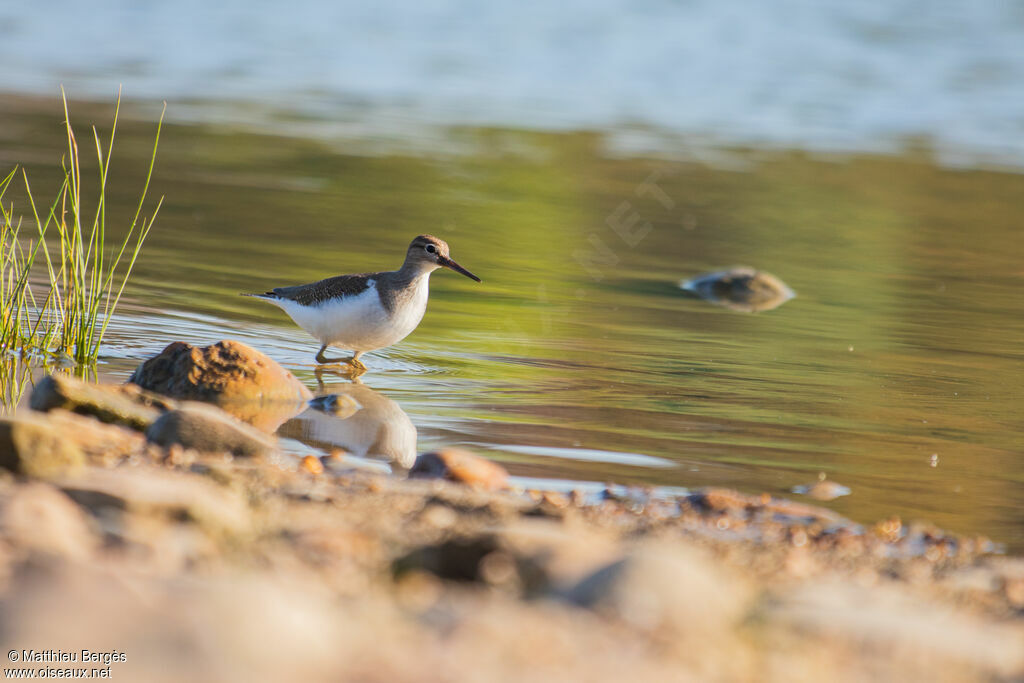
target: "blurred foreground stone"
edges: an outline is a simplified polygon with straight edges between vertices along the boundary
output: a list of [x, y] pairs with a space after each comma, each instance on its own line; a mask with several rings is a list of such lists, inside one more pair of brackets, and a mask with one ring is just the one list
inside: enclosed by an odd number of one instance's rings
[[84, 456], [78, 444], [63, 435], [50, 421], [32, 416], [0, 417], [0, 468], [23, 475], [40, 478], [45, 478], [79, 470], [84, 466]]

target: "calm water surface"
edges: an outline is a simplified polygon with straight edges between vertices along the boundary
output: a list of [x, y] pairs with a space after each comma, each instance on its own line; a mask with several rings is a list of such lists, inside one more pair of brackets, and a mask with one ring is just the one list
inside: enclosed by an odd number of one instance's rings
[[[479, 285], [448, 271], [434, 273], [429, 311], [417, 331], [400, 345], [368, 355], [363, 389], [328, 376], [323, 391], [362, 392], [368, 415], [391, 429], [388, 448], [402, 449], [410, 434], [419, 450], [464, 444], [500, 460], [522, 478], [683, 486], [721, 485], [782, 494], [825, 473], [854, 492], [827, 505], [862, 522], [895, 514], [993, 538], [1024, 550], [1024, 245], [1019, 224], [1024, 208], [1024, 174], [944, 169], [924, 150], [896, 156], [821, 156], [724, 148], [713, 159], [668, 161], [610, 152], [604, 135], [585, 132], [549, 133], [470, 127], [436, 129], [428, 153], [393, 145], [372, 152], [362, 140], [262, 136], [211, 125], [165, 128], [154, 188], [168, 198], [105, 344], [100, 373], [123, 380], [137, 363], [176, 339], [201, 344], [238, 338], [271, 355], [315, 389], [314, 343], [277, 308], [236, 295], [341, 273], [395, 268], [412, 236], [427, 231], [449, 240], [454, 258], [485, 280]], [[60, 152], [59, 115], [53, 101], [7, 99], [0, 107], [0, 164], [27, 163], [36, 192], [54, 187]], [[784, 279], [799, 295], [775, 311], [743, 315], [682, 295], [677, 282], [704, 271], [739, 264], [762, 268]], [[113, 215], [128, 215], [152, 127], [131, 122], [121, 133], [115, 159]], [[328, 423], [284, 432], [295, 452], [365, 436], [372, 425]], [[79, 107], [80, 122], [108, 125], [108, 109]]]

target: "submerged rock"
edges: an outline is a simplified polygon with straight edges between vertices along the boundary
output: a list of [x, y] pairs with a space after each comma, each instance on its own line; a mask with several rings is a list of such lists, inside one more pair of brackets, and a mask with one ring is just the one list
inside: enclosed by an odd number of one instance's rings
[[85, 457], [79, 445], [43, 417], [20, 417], [0, 417], [0, 468], [31, 477], [46, 478], [77, 472], [84, 467]]
[[196, 347], [183, 342], [175, 342], [167, 346], [161, 353], [138, 366], [129, 381], [145, 389], [176, 398], [214, 403], [239, 418], [265, 431], [272, 432], [283, 422], [302, 410], [312, 394], [295, 376], [266, 355], [240, 342], [226, 340], [204, 347]]
[[793, 487], [792, 492], [798, 494], [805, 495], [818, 500], [831, 500], [852, 493], [850, 488], [830, 480], [822, 479], [810, 485], [804, 485]]
[[503, 466], [462, 449], [449, 448], [420, 455], [409, 472], [411, 478], [441, 478], [465, 484], [475, 488], [486, 490], [499, 490], [507, 484], [508, 473]]
[[741, 266], [701, 275], [680, 283], [680, 288], [693, 293], [701, 298], [734, 310], [744, 312], [755, 312], [774, 309], [796, 296], [795, 292], [779, 279], [771, 274], [748, 267]]
[[347, 394], [329, 394], [327, 395], [319, 396], [310, 401], [309, 406], [314, 409], [334, 416], [343, 419], [347, 418], [353, 415], [362, 408], [361, 404], [354, 398]]
[[237, 456], [263, 456], [273, 451], [276, 446], [274, 439], [249, 425], [214, 407], [194, 403], [166, 413], [153, 423], [146, 433], [147, 439], [161, 446], [179, 445], [183, 447], [208, 452], [227, 452]]

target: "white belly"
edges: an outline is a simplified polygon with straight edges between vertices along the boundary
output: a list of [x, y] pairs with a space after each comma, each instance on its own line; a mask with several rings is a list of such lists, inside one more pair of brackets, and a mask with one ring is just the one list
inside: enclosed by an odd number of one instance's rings
[[314, 306], [304, 306], [290, 300], [274, 300], [300, 327], [323, 344], [328, 344], [355, 351], [368, 351], [392, 345], [404, 338], [416, 328], [424, 314], [428, 297], [428, 278], [423, 276], [417, 284], [412, 298], [400, 303], [396, 310], [390, 313], [383, 307], [374, 282], [361, 294], [331, 301]]

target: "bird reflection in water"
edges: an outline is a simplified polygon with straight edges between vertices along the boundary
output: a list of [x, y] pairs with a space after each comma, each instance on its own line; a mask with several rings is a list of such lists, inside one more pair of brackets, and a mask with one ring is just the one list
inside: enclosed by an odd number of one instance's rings
[[[308, 446], [327, 451], [340, 448], [355, 456], [387, 460], [394, 469], [409, 469], [416, 459], [417, 431], [411, 420], [398, 403], [358, 381], [353, 383], [335, 384], [330, 387], [331, 392], [313, 399], [306, 410], [283, 424], [278, 431], [279, 436], [294, 439]], [[322, 378], [318, 375], [323, 390]]]

